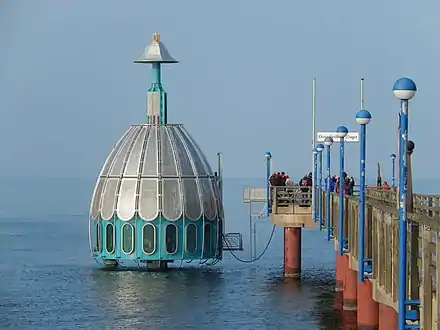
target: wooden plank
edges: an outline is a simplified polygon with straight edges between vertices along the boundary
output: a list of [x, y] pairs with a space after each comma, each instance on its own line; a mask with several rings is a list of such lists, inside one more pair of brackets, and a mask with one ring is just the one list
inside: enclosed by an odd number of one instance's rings
[[[348, 238], [349, 232], [348, 234], [349, 218], [349, 212], [347, 212], [348, 210], [348, 199], [346, 198], [344, 198], [343, 203], [344, 207], [343, 218], [343, 238]], [[350, 244], [349, 247], [350, 249]]]
[[438, 218], [434, 218], [420, 214], [410, 213], [408, 213], [408, 219], [415, 221], [422, 225], [431, 227], [434, 231], [439, 232], [440, 232], [440, 219]]
[[377, 218], [374, 218], [374, 212], [373, 208], [370, 206], [368, 207], [369, 211], [369, 218], [371, 218], [371, 247], [370, 251], [373, 262], [373, 278], [378, 278], [379, 251], [378, 246], [378, 242], [380, 242], [378, 235], [379, 226], [377, 222]]
[[389, 240], [385, 239], [387, 236], [387, 228], [386, 224], [384, 220], [384, 214], [381, 210], [377, 210], [378, 214], [378, 217], [379, 231], [378, 235], [380, 239], [378, 241], [383, 243], [378, 245], [380, 253], [379, 258], [378, 266], [379, 272], [378, 277], [380, 286], [385, 287], [385, 275], [387, 270], [386, 267], [386, 254], [385, 252], [387, 248], [387, 243]]
[[432, 330], [432, 278], [430, 273], [431, 259], [431, 254], [429, 251], [429, 245], [432, 239], [430, 230], [425, 226], [421, 227], [422, 237], [422, 276], [420, 288], [421, 294], [421, 329], [428, 330]]
[[338, 233], [339, 231], [339, 227], [338, 223], [339, 217], [339, 199], [338, 199], [336, 194], [332, 194], [332, 202], [333, 206], [332, 211], [332, 221], [334, 232], [334, 236], [338, 241], [339, 239]]
[[436, 330], [440, 328], [440, 291], [439, 286], [440, 288], [440, 234], [438, 231], [436, 234], [436, 276], [435, 274], [436, 281], [436, 285], [435, 289], [436, 293], [436, 310], [434, 313], [435, 318], [434, 321]]
[[411, 300], [419, 300], [419, 271], [418, 267], [419, 251], [419, 224], [410, 220], [409, 229], [410, 227], [409, 238], [409, 248], [408, 250], [409, 254], [408, 273], [409, 285], [408, 290]]
[[398, 268], [399, 252], [399, 222], [394, 215], [390, 215], [392, 224], [392, 255], [391, 259], [392, 267], [392, 289], [391, 293], [394, 302], [397, 302], [398, 298], [398, 284], [399, 272]]
[[[355, 245], [354, 243], [353, 256], [357, 259], [359, 259], [359, 217], [360, 203], [357, 203], [354, 201], [351, 202], [352, 212], [352, 219], [353, 225], [352, 230], [352, 234], [354, 237]], [[364, 249], [364, 255], [365, 253], [365, 247]], [[366, 234], [365, 231], [364, 234]], [[364, 257], [365, 259], [365, 254]]]

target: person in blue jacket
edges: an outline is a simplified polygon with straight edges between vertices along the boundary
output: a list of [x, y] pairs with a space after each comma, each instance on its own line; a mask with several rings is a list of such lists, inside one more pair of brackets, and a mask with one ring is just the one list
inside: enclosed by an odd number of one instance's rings
[[[333, 192], [335, 189], [336, 182], [336, 178], [335, 176], [331, 176], [333, 177], [330, 177], [330, 190], [328, 191]], [[327, 189], [327, 185], [328, 177], [326, 177], [325, 180], [325, 189]]]

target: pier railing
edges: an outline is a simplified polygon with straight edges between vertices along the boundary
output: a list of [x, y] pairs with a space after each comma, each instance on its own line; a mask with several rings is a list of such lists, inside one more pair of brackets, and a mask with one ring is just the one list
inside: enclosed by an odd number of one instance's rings
[[272, 208], [285, 207], [293, 205], [305, 206], [306, 207], [312, 205], [312, 187], [290, 186], [270, 186], [271, 194]]
[[[440, 217], [440, 195], [428, 195], [418, 194], [414, 193], [412, 200], [412, 208], [414, 213], [421, 214], [433, 217]], [[374, 200], [386, 205], [397, 208], [398, 202], [398, 192], [395, 190], [388, 190], [370, 189], [366, 189], [366, 197], [371, 200]]]
[[[440, 196], [414, 194], [412, 201], [412, 212], [408, 212], [408, 281], [408, 292], [411, 300], [421, 300], [421, 309], [413, 313], [420, 313], [422, 329], [440, 329], [440, 286], [440, 213], [438, 201]], [[398, 259], [399, 224], [398, 220], [397, 195], [395, 191], [389, 190], [368, 190], [366, 194], [364, 256], [366, 260], [372, 259], [371, 276], [373, 287], [373, 298], [377, 301], [397, 309]], [[354, 196], [344, 196], [343, 237], [338, 237], [339, 203], [339, 195], [331, 192], [331, 224], [334, 228], [335, 240], [348, 239], [348, 252], [350, 269], [358, 270], [359, 256], [358, 246], [359, 198]]]

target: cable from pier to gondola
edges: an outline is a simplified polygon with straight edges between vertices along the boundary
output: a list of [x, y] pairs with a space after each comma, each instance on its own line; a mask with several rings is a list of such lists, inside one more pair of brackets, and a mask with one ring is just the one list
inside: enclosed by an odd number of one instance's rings
[[[268, 242], [265, 247], [261, 254], [259, 256], [252, 260], [245, 260], [240, 258], [231, 250], [229, 250], [229, 251], [234, 258], [239, 261], [243, 263], [252, 263], [256, 261], [257, 261], [263, 257], [271, 243], [275, 230], [276, 226], [274, 224], [268, 241]], [[224, 239], [225, 244], [229, 247], [227, 240]], [[225, 236], [222, 237], [225, 238]]]

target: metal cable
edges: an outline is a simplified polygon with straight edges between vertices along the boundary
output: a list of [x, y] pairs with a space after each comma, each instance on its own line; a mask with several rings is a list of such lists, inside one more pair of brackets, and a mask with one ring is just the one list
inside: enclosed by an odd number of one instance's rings
[[[263, 257], [271, 243], [276, 226], [274, 224], [272, 230], [270, 237], [266, 246], [260, 255], [256, 258], [252, 260], [246, 260], [242, 259], [235, 255], [232, 250], [229, 250], [229, 251], [235, 259], [243, 263], [252, 263], [258, 260]], [[224, 241], [228, 247], [230, 247], [226, 239]], [[224, 234], [223, 237], [225, 237]]]

